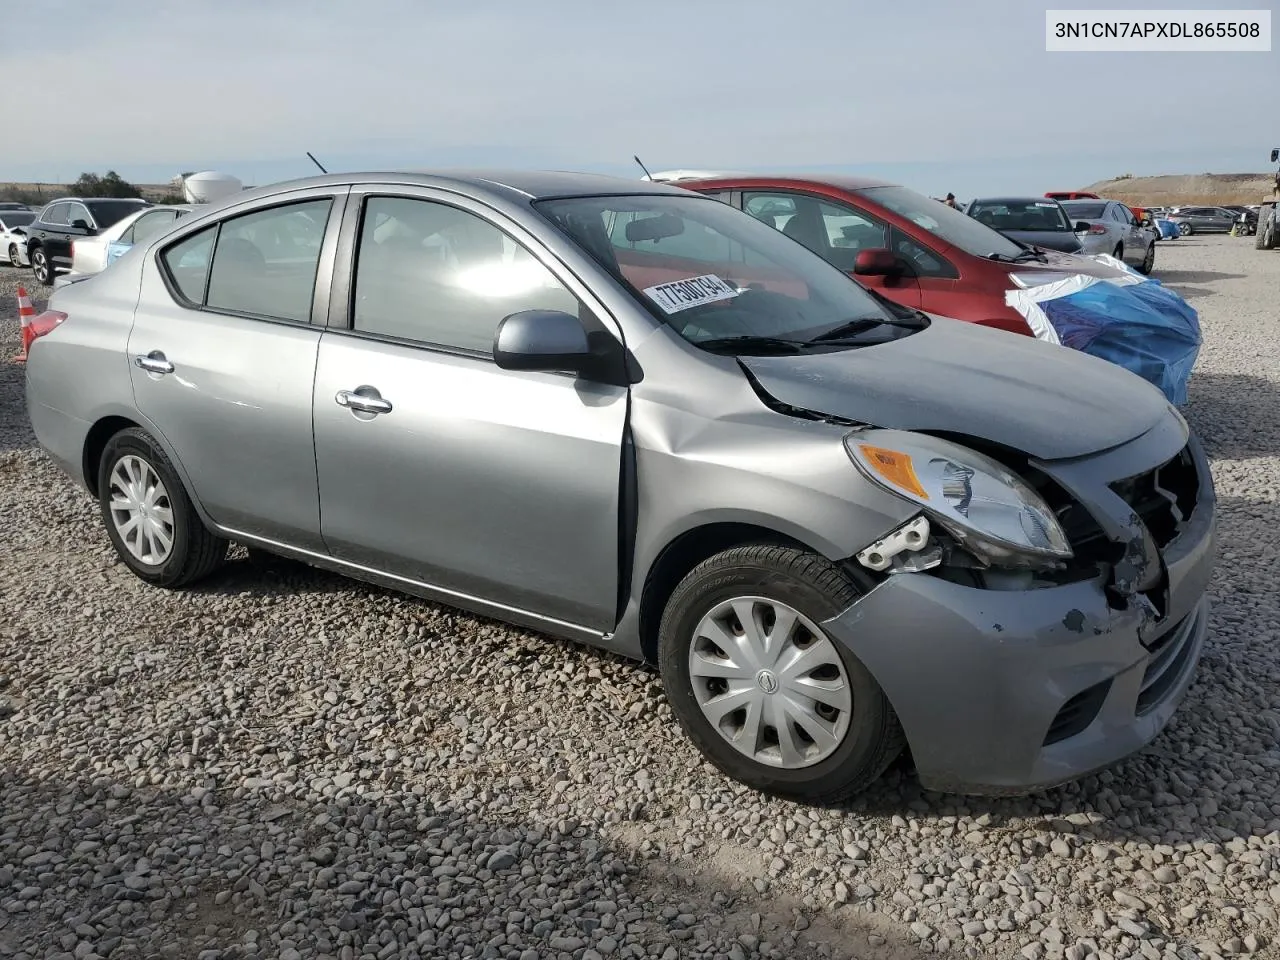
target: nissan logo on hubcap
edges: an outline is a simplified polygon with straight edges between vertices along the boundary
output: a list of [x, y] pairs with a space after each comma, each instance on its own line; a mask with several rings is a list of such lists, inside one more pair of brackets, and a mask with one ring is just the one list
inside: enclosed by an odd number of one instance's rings
[[777, 692], [779, 688], [779, 682], [776, 676], [770, 670], [760, 670], [756, 677], [757, 683], [761, 690], [767, 694], [773, 694]]

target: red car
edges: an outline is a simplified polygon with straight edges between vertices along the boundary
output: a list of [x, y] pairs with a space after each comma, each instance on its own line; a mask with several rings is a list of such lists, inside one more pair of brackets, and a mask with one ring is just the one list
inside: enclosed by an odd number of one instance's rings
[[720, 175], [712, 179], [680, 179], [676, 185], [719, 198], [791, 236], [867, 286], [896, 302], [930, 313], [1031, 335], [1031, 331], [1021, 314], [1005, 303], [1005, 293], [1016, 286], [1011, 274], [1036, 275], [1040, 283], [1078, 273], [1111, 278], [1121, 272], [1091, 260], [1060, 253], [1028, 249], [958, 210], [898, 185], [862, 177], [773, 177]]
[[1092, 199], [1097, 200], [1102, 198], [1093, 193], [1081, 191], [1064, 191], [1060, 192], [1048, 192], [1043, 195], [1048, 199], [1061, 200]]

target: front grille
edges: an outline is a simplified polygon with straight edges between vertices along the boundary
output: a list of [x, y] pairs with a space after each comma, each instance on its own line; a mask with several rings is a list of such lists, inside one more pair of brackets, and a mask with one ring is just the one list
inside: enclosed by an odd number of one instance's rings
[[1108, 679], [1088, 688], [1067, 701], [1055, 717], [1044, 740], [1045, 747], [1074, 736], [1084, 731], [1095, 719], [1110, 690], [1112, 681]]
[[1111, 484], [1112, 490], [1130, 506], [1146, 526], [1157, 546], [1162, 549], [1176, 537], [1184, 521], [1190, 517], [1195, 507], [1199, 491], [1199, 479], [1189, 446], [1184, 448], [1177, 456], [1154, 470]]
[[1145, 671], [1136, 706], [1136, 714], [1141, 716], [1155, 708], [1165, 697], [1181, 675], [1194, 647], [1192, 640], [1195, 632], [1196, 616], [1194, 612], [1160, 635], [1151, 646], [1151, 659]]

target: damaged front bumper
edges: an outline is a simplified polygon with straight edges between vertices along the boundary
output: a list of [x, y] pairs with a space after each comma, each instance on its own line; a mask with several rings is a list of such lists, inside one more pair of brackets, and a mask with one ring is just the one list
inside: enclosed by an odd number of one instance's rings
[[[1150, 742], [1168, 722], [1192, 680], [1205, 640], [1208, 616], [1206, 592], [1214, 561], [1215, 498], [1204, 452], [1175, 413], [1140, 438], [1101, 455], [1035, 465], [1065, 489], [1086, 509], [1117, 558], [1103, 575], [1073, 583], [1022, 590], [982, 589], [919, 573], [890, 576], [859, 601], [823, 626], [847, 646], [878, 679], [901, 720], [922, 784], [934, 789], [968, 793], [1021, 793], [1068, 781], [1116, 762]], [[1164, 470], [1179, 481], [1178, 490], [1161, 478]]]

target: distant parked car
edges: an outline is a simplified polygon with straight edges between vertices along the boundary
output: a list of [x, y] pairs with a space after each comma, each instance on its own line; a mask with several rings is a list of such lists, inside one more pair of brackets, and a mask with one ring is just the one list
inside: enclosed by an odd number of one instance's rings
[[[879, 294], [908, 308], [1028, 335], [1032, 332], [1024, 316], [1006, 302], [1006, 292], [1016, 286], [1034, 286], [1067, 273], [1114, 279], [1117, 268], [1060, 252], [1031, 250], [963, 213], [905, 187], [877, 179], [837, 175], [811, 178], [723, 175], [713, 179], [679, 181], [679, 186], [716, 197], [741, 209], [802, 244]], [[672, 238], [663, 243], [674, 252], [695, 238]]]
[[1065, 200], [1086, 199], [1102, 199], [1095, 194], [1082, 191], [1064, 191], [1062, 192], [1048, 192], [1044, 194], [1045, 198], [1057, 200], [1061, 201]]
[[0, 259], [12, 266], [16, 267], [29, 265], [26, 256], [26, 232], [36, 216], [28, 210], [0, 209]]
[[983, 198], [970, 201], [965, 210], [972, 217], [1020, 243], [1070, 253], [1078, 253], [1084, 248], [1074, 232], [1073, 224], [1057, 201], [1040, 198]]
[[1221, 207], [1197, 206], [1174, 207], [1167, 218], [1177, 224], [1181, 235], [1187, 236], [1199, 233], [1228, 233], [1238, 218], [1238, 215]]
[[104, 198], [63, 198], [47, 203], [29, 227], [26, 253], [36, 280], [43, 285], [52, 285], [56, 273], [71, 269], [73, 241], [96, 236], [125, 217], [149, 206], [146, 201], [138, 199]]
[[1236, 215], [1236, 225], [1247, 235], [1251, 235], [1256, 231], [1258, 218], [1257, 210], [1245, 205], [1223, 205], [1222, 209], [1230, 212]]
[[191, 204], [146, 207], [122, 219], [96, 236], [73, 240], [72, 245], [72, 261], [70, 273], [55, 277], [54, 288], [76, 282], [101, 271], [135, 244], [172, 225], [179, 218], [194, 209]]
[[1133, 214], [1129, 207], [1118, 200], [1064, 200], [1061, 205], [1073, 222], [1086, 254], [1109, 254], [1135, 266], [1142, 273], [1149, 274], [1154, 267], [1155, 237], [1152, 230], [1142, 224]]

